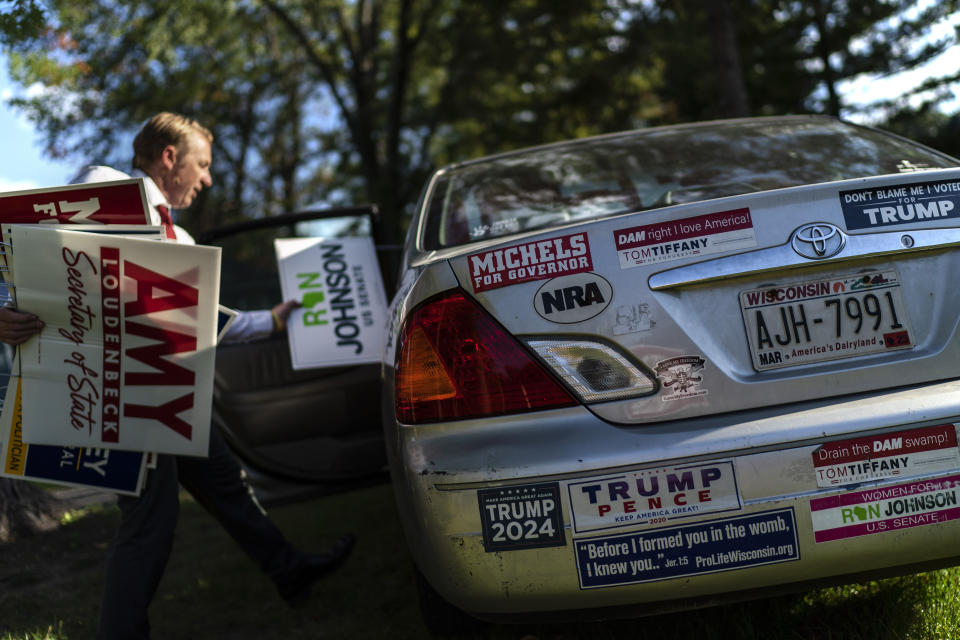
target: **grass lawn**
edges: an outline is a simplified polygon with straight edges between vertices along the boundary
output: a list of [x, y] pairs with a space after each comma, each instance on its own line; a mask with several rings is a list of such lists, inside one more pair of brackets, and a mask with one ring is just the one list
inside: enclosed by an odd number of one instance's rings
[[[272, 509], [272, 517], [291, 539], [303, 548], [320, 550], [346, 530], [358, 533], [357, 549], [342, 569], [316, 585], [312, 599], [304, 609], [292, 610], [278, 598], [271, 584], [201, 508], [184, 498], [173, 555], [150, 613], [155, 639], [273, 640], [286, 639], [416, 639], [429, 637], [420, 619], [412, 569], [388, 484]], [[609, 640], [623, 638], [772, 639], [920, 639], [960, 638], [960, 570], [954, 569], [660, 617], [576, 625], [490, 626], [476, 632], [473, 637], [494, 640]], [[85, 640], [93, 636], [98, 612], [104, 556], [119, 513], [112, 507], [95, 508], [52, 532], [0, 546], [0, 640]]]

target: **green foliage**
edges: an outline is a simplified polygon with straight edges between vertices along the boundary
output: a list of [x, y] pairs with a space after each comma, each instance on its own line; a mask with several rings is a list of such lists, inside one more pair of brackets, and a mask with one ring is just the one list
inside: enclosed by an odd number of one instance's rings
[[18, 41], [35, 36], [44, 25], [45, 17], [43, 10], [36, 0], [5, 0], [0, 3], [0, 43], [5, 44]]
[[67, 640], [68, 636], [62, 633], [63, 622], [59, 621], [55, 630], [52, 624], [45, 629], [38, 629], [34, 631], [21, 634], [0, 633], [0, 640]]
[[[18, 0], [3, 39], [14, 78], [24, 86], [42, 83], [42, 94], [14, 100], [44, 134], [48, 154], [128, 168], [131, 136], [152, 113], [171, 109], [197, 118], [214, 130], [214, 184], [184, 216], [195, 232], [242, 218], [274, 214], [317, 203], [330, 205], [376, 203], [387, 223], [378, 241], [396, 243], [427, 175], [438, 165], [534, 144], [642, 126], [714, 118], [745, 112], [754, 115], [809, 112], [850, 113], [837, 88], [847, 79], [895, 72], [921, 64], [957, 41], [955, 32], [933, 39], [931, 26], [957, 9], [955, 0], [921, 4], [916, 0], [558, 0], [547, 4], [536, 0], [128, 0], [50, 0], [46, 17], [35, 0]], [[932, 106], [951, 96], [960, 73], [952, 73], [920, 88]], [[916, 110], [903, 96], [877, 96], [879, 106], [903, 120]]]
[[955, 34], [936, 38], [931, 36], [931, 26], [957, 9], [955, 0], [931, 3], [921, 11], [916, 0], [772, 0], [768, 9], [779, 17], [778, 21], [784, 32], [793, 42], [797, 61], [818, 83], [817, 90], [806, 98], [810, 110], [839, 115], [844, 106], [839, 95], [838, 83], [862, 74], [882, 75], [913, 68], [928, 61], [958, 41]]

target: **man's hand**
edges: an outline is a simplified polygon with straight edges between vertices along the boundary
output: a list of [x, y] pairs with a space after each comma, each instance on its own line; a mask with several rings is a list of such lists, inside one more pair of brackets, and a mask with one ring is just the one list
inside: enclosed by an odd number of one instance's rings
[[296, 300], [288, 300], [277, 305], [271, 309], [271, 315], [273, 319], [275, 332], [283, 331], [286, 327], [287, 321], [290, 315], [293, 310], [302, 306], [300, 302]]
[[19, 345], [26, 341], [32, 336], [42, 330], [45, 325], [36, 315], [7, 308], [0, 308], [0, 341], [13, 345]]

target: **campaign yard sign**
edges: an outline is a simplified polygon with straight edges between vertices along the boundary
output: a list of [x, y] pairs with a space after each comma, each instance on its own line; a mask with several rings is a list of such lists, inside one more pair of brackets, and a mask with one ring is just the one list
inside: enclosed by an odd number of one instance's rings
[[146, 454], [141, 452], [86, 448], [25, 444], [22, 439], [22, 420], [21, 385], [18, 377], [10, 386], [17, 391], [4, 403], [0, 433], [0, 476], [14, 479], [39, 481], [71, 486], [91, 486], [137, 496], [142, 488], [146, 469]]
[[24, 443], [126, 450], [204, 456], [208, 450], [219, 291], [220, 249], [70, 231], [46, 225], [12, 225], [11, 232], [12, 250], [17, 258], [14, 279], [19, 307], [35, 312], [46, 324], [42, 332], [20, 346], [20, 371], [23, 387], [23, 439]]
[[276, 239], [275, 243], [282, 293], [285, 300], [296, 299], [302, 303], [302, 308], [294, 310], [287, 323], [293, 369], [301, 369], [337, 365], [380, 362], [386, 331], [386, 299], [375, 250], [371, 238], [328, 238]]
[[133, 179], [96, 183], [80, 184], [10, 192], [0, 194], [0, 223], [31, 224], [105, 224], [142, 225], [149, 224], [149, 212], [143, 179]]
[[[0, 193], [0, 223], [21, 224], [143, 225], [150, 224], [149, 207], [142, 178], [62, 186]], [[9, 237], [4, 227], [0, 241], [9, 242]]]

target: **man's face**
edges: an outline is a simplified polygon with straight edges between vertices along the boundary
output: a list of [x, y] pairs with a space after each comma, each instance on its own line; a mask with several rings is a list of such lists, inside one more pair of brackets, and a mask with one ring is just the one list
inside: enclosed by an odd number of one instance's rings
[[161, 187], [170, 205], [175, 208], [184, 208], [190, 205], [201, 190], [212, 185], [212, 179], [210, 174], [211, 156], [211, 149], [209, 141], [198, 132], [193, 132], [188, 135], [186, 143], [176, 150], [175, 159], [172, 166], [163, 177]]

